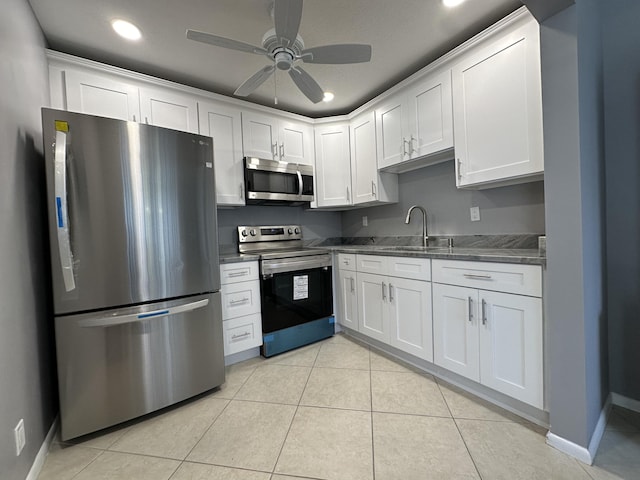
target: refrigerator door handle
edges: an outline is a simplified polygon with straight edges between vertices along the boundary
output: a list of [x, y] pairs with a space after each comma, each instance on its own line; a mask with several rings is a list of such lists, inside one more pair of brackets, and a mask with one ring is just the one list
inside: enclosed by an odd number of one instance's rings
[[196, 301], [172, 307], [144, 312], [137, 312], [118, 315], [113, 315], [83, 319], [78, 321], [78, 326], [84, 328], [107, 327], [129, 323], [141, 322], [158, 317], [163, 317], [191, 311], [208, 306], [209, 300], [207, 299]]
[[57, 228], [58, 246], [65, 289], [68, 293], [76, 288], [73, 269], [73, 255], [71, 249], [69, 235], [69, 228], [67, 202], [66, 175], [66, 165], [67, 137], [66, 132], [57, 130], [55, 140], [54, 160], [55, 164], [55, 207], [57, 223]]

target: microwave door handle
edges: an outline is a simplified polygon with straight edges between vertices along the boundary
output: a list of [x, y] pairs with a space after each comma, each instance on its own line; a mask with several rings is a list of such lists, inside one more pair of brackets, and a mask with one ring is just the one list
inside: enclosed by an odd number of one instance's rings
[[69, 236], [68, 205], [66, 180], [67, 148], [67, 136], [66, 132], [60, 131], [56, 131], [54, 150], [54, 179], [55, 207], [57, 226], [58, 247], [64, 285], [67, 292], [74, 290], [76, 288], [73, 270], [73, 255], [71, 249]]
[[297, 173], [299, 187], [298, 191], [298, 195], [301, 196], [303, 192], [303, 183], [302, 176], [299, 170], [296, 170], [296, 175]]

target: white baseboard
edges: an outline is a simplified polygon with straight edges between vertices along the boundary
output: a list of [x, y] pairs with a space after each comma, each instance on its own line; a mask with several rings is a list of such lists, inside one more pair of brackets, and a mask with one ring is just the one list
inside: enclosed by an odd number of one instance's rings
[[611, 392], [612, 401], [613, 405], [620, 406], [629, 410], [635, 411], [640, 413], [640, 401], [626, 397], [622, 395]]
[[52, 442], [58, 429], [59, 417], [56, 417], [49, 430], [37, 454], [30, 470], [25, 480], [36, 480], [38, 477], [43, 467]]
[[605, 430], [612, 403], [612, 395], [610, 394], [607, 398], [601, 412], [597, 423], [593, 433], [588, 447], [581, 446], [552, 433], [549, 431], [547, 435], [547, 444], [567, 454], [588, 465], [592, 465], [603, 435]]

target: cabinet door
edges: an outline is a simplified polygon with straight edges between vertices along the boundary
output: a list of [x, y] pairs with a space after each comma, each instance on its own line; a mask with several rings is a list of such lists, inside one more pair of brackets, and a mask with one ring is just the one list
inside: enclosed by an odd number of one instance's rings
[[505, 394], [541, 409], [543, 408], [543, 358], [542, 335], [542, 303], [540, 298], [494, 292], [480, 291], [480, 314], [481, 318], [480, 331], [480, 375], [481, 383]]
[[385, 343], [389, 343], [388, 310], [388, 304], [387, 300], [388, 292], [388, 280], [383, 276], [364, 273], [357, 273], [357, 286], [356, 288], [358, 296], [358, 317], [359, 331], [364, 334], [370, 337]]
[[309, 125], [303, 123], [281, 120], [279, 124], [278, 141], [279, 139], [278, 153], [281, 161], [312, 165], [314, 165], [313, 128]]
[[100, 76], [72, 70], [66, 70], [65, 77], [66, 109], [71, 111], [112, 118], [131, 121], [140, 121], [140, 109], [138, 88], [122, 81], [114, 80], [106, 76]]
[[167, 128], [194, 133], [198, 133], [198, 117], [197, 102], [194, 97], [167, 89], [145, 87], [140, 89], [140, 109], [142, 120], [146, 123]]
[[198, 106], [200, 134], [213, 137], [215, 175], [216, 179], [216, 196], [218, 205], [245, 205], [244, 190], [244, 178], [242, 148], [241, 115], [239, 110], [210, 102], [199, 102]]
[[407, 92], [408, 106], [408, 132], [406, 133], [411, 157], [415, 158], [453, 148], [453, 120], [451, 82], [451, 73], [449, 69], [442, 73], [428, 77], [412, 88]]
[[278, 139], [277, 120], [273, 117], [252, 112], [242, 112], [243, 153], [247, 157], [254, 157], [273, 160], [280, 160], [277, 153], [278, 147]]
[[358, 330], [358, 297], [356, 291], [356, 273], [352, 271], [343, 271], [341, 270], [338, 275], [339, 281], [338, 304], [338, 320], [340, 324], [354, 330]]
[[376, 140], [375, 133], [375, 113], [371, 111], [355, 118], [350, 124], [351, 150], [351, 161], [353, 204], [359, 204], [376, 200], [377, 176]]
[[543, 172], [542, 110], [538, 28], [534, 20], [495, 41], [469, 53], [452, 69], [457, 186], [461, 187], [529, 176]]
[[389, 277], [388, 297], [389, 305], [389, 334], [390, 344], [399, 349], [423, 359], [432, 362], [433, 358], [431, 287], [431, 282]]
[[316, 153], [315, 160], [316, 200], [318, 207], [341, 206], [351, 205], [351, 174], [349, 150], [349, 128], [347, 124], [316, 126], [315, 133], [315, 147]]
[[478, 293], [476, 289], [440, 284], [433, 284], [433, 325], [434, 363], [458, 374], [476, 381], [480, 381], [478, 324], [479, 320], [477, 312]]
[[396, 95], [386, 103], [376, 109], [376, 136], [377, 146], [378, 168], [382, 168], [398, 164], [409, 158], [408, 138], [408, 133], [405, 126], [407, 115], [407, 106], [403, 101], [405, 95]]

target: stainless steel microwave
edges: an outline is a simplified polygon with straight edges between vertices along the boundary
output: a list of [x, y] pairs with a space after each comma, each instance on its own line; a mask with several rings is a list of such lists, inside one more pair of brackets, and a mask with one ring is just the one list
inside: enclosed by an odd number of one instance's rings
[[283, 162], [252, 157], [245, 157], [244, 164], [246, 204], [279, 204], [298, 205], [314, 201], [313, 169], [311, 165]]

